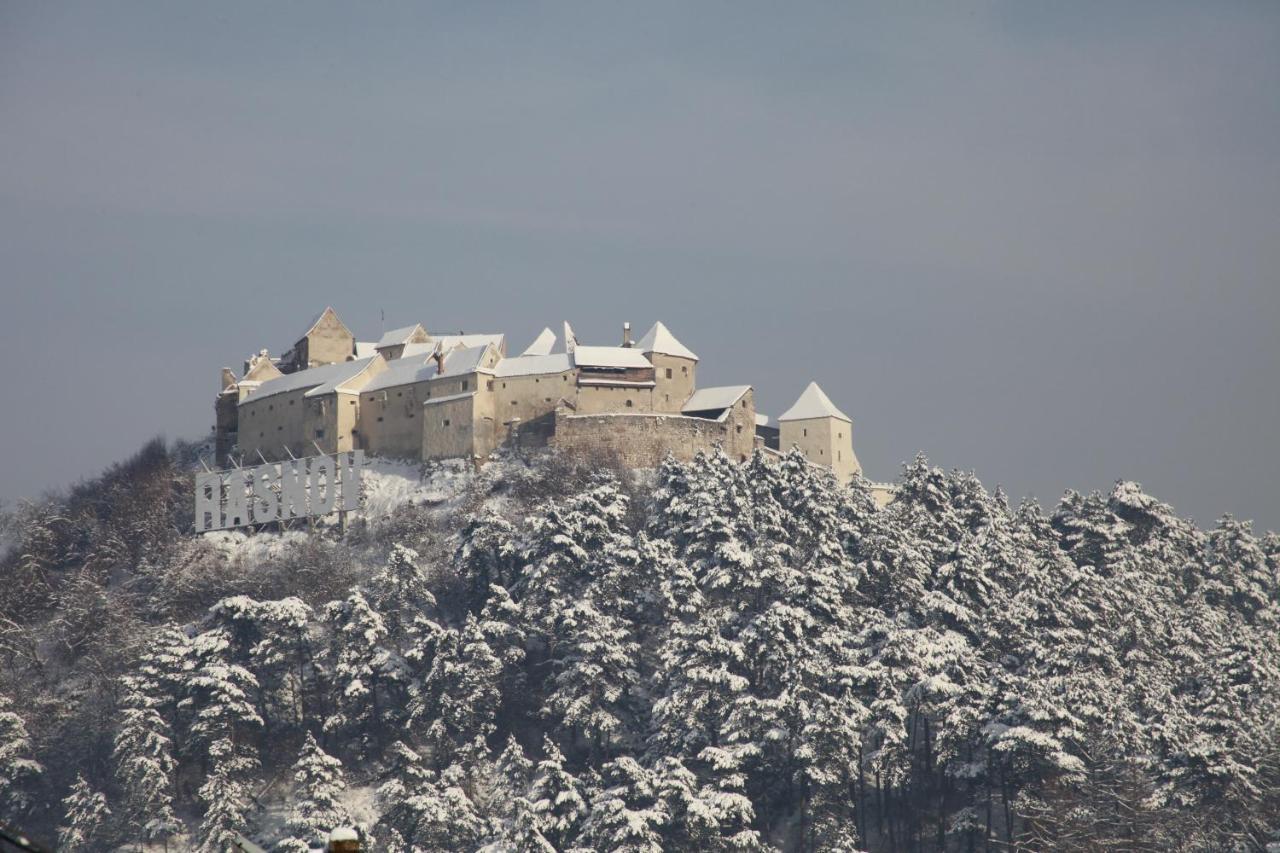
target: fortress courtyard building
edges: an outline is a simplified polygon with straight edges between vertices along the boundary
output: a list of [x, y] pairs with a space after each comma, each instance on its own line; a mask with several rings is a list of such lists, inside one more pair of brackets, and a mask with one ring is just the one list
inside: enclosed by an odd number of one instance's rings
[[[215, 450], [220, 467], [237, 460], [267, 461], [360, 449], [374, 455], [419, 460], [462, 458], [481, 464], [500, 446], [572, 448], [601, 453], [629, 467], [655, 467], [669, 455], [685, 460], [719, 445], [733, 459], [746, 459], [757, 447], [773, 453], [796, 445], [810, 462], [831, 469], [843, 483], [862, 472], [852, 445], [852, 421], [812, 382], [773, 427], [756, 409], [752, 386], [697, 387], [698, 356], [659, 321], [635, 342], [628, 323], [618, 345], [582, 345], [567, 322], [560, 337], [547, 327], [520, 353], [509, 356], [503, 333], [433, 334], [420, 322], [384, 333], [377, 341], [359, 342], [330, 306], [320, 313], [278, 358], [265, 349], [244, 361], [240, 375], [223, 367], [215, 407]], [[879, 499], [887, 499], [887, 487], [873, 486]]]

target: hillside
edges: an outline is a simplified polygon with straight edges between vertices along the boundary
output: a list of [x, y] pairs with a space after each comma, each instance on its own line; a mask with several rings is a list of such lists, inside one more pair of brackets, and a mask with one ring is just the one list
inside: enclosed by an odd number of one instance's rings
[[639, 475], [557, 455], [501, 459], [475, 474], [458, 466], [373, 465], [363, 515], [347, 528], [190, 536], [191, 448], [154, 442], [98, 479], [5, 516], [0, 592], [0, 816], [66, 849], [221, 849], [234, 831], [279, 850], [297, 850], [333, 824], [356, 823], [376, 851], [706, 850], [877, 851], [1264, 849], [1280, 837], [1280, 541], [1229, 517], [1203, 531], [1128, 481], [1095, 495], [1066, 494], [1056, 507], [1014, 506], [967, 473], [941, 471], [920, 457], [903, 467], [898, 500], [879, 510], [861, 481], [846, 489], [797, 454], [736, 464], [718, 454]]

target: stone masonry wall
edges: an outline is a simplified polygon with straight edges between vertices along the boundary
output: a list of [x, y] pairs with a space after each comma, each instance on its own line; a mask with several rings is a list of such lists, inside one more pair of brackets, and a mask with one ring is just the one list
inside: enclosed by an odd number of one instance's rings
[[731, 417], [722, 422], [668, 414], [620, 414], [574, 415], [562, 410], [557, 413], [553, 446], [606, 458], [631, 467], [651, 468], [660, 465], [669, 453], [679, 460], [689, 461], [700, 451], [710, 451], [718, 444], [722, 444], [725, 452], [734, 460], [745, 458], [754, 449], [754, 433], [750, 430], [738, 431], [737, 418]]

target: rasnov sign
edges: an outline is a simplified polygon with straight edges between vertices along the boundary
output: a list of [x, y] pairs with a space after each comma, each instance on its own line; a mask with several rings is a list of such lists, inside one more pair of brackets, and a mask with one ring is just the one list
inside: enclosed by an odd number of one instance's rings
[[201, 532], [321, 516], [337, 511], [358, 509], [361, 472], [364, 464], [364, 451], [357, 450], [332, 456], [320, 456], [243, 468], [197, 474], [195, 482], [195, 531]]

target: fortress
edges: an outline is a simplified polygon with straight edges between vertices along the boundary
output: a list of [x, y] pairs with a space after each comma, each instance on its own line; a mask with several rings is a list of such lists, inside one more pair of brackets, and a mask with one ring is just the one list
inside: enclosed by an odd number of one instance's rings
[[[634, 343], [626, 323], [619, 346], [581, 345], [567, 322], [561, 340], [548, 328], [518, 355], [508, 356], [504, 334], [431, 335], [420, 323], [384, 333], [377, 342], [359, 342], [330, 306], [320, 313], [286, 352], [274, 358], [264, 349], [244, 362], [241, 376], [223, 367], [215, 409], [215, 449], [221, 468], [234, 460], [267, 461], [361, 449], [371, 454], [423, 460], [465, 458], [481, 463], [499, 446], [580, 448], [605, 454], [630, 467], [656, 467], [669, 453], [682, 460], [719, 445], [734, 459], [744, 459], [758, 447], [774, 452], [796, 445], [812, 463], [832, 469], [844, 483], [861, 471], [852, 444], [852, 421], [812, 382], [774, 425], [757, 411], [750, 385], [698, 388], [696, 381], [698, 357], [659, 322]], [[878, 500], [888, 500], [888, 487], [875, 486]]]

